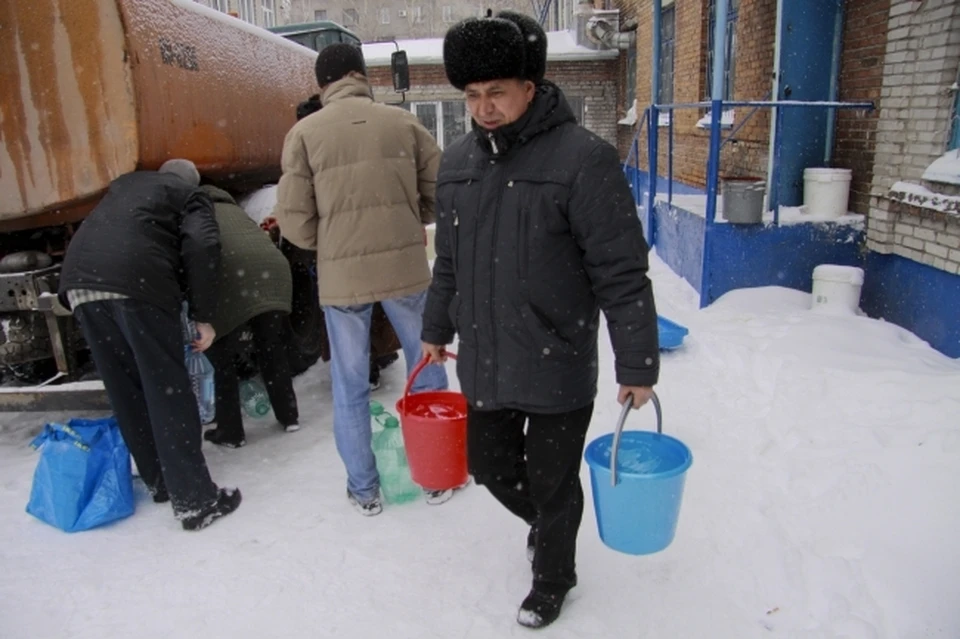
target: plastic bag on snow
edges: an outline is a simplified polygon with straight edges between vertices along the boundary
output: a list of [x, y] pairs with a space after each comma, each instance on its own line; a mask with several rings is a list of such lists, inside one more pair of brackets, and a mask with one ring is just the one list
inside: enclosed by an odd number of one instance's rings
[[30, 445], [41, 452], [35, 471], [27, 512], [41, 520], [66, 532], [73, 532], [91, 529], [132, 515], [135, 510], [130, 454], [123, 440], [115, 419], [111, 417], [99, 419], [72, 419], [66, 424], [48, 423]]

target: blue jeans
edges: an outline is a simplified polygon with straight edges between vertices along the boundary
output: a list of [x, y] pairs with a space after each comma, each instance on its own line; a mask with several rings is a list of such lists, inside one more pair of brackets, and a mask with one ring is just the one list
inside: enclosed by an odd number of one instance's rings
[[[378, 494], [379, 478], [372, 448], [371, 419], [369, 412], [370, 331], [373, 304], [350, 306], [323, 306], [331, 353], [331, 371], [334, 406], [334, 433], [338, 452], [347, 470], [349, 491], [361, 502], [367, 502]], [[407, 366], [407, 378], [422, 358], [421, 336], [423, 311], [427, 292], [422, 292], [402, 298], [383, 300], [381, 304], [400, 341]], [[411, 393], [433, 390], [445, 390], [448, 385], [446, 371], [442, 366], [430, 365], [417, 376]]]

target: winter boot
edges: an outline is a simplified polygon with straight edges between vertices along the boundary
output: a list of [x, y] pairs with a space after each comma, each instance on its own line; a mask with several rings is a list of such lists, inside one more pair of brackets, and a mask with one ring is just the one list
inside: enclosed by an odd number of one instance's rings
[[215, 428], [204, 432], [204, 439], [220, 446], [231, 448], [238, 448], [243, 447], [246, 443], [242, 433], [238, 436], [233, 434], [228, 433], [222, 429]]
[[528, 628], [540, 628], [550, 625], [559, 617], [568, 589], [563, 587], [551, 587], [540, 585], [535, 585], [521, 605], [518, 614], [517, 620], [519, 624]]
[[181, 521], [184, 530], [197, 531], [206, 528], [218, 519], [235, 511], [240, 504], [242, 497], [238, 488], [221, 488], [218, 492], [217, 500], [210, 506], [190, 515], [183, 517]]

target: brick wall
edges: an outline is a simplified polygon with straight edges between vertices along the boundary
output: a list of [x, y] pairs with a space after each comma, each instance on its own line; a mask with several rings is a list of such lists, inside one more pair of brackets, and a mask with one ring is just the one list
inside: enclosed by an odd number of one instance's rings
[[[770, 90], [775, 36], [776, 0], [741, 0], [737, 23], [737, 48], [734, 99], [763, 99]], [[709, 18], [706, 0], [675, 0], [675, 36], [674, 103], [703, 101], [709, 93], [706, 75]], [[721, 175], [766, 175], [770, 124], [770, 111], [761, 110], [754, 114], [733, 140], [724, 146], [721, 157]], [[695, 186], [705, 186], [709, 131], [695, 126], [705, 111], [685, 109], [674, 113], [674, 178]], [[637, 94], [641, 112], [651, 101], [652, 22], [652, 0], [621, 0], [624, 14], [635, 15], [638, 21]], [[663, 125], [659, 132], [659, 174], [666, 176], [668, 137], [667, 128]], [[620, 147], [624, 158], [637, 128], [620, 126]], [[641, 132], [641, 167], [646, 168], [646, 134]], [[749, 110], [741, 108], [736, 111], [737, 122], [748, 115]]]
[[[848, 102], [871, 101], [877, 105], [881, 97], [888, 17], [891, 0], [849, 0], [845, 6], [845, 17], [839, 88], [839, 100]], [[877, 109], [867, 113], [838, 109], [835, 145], [834, 166], [853, 170], [850, 196], [850, 210], [865, 215], [869, 207], [877, 129], [880, 113]]]
[[[620, 86], [619, 59], [604, 60], [548, 62], [546, 77], [558, 85], [568, 98], [583, 98], [583, 123], [585, 127], [612, 144], [617, 144], [617, 105]], [[411, 91], [405, 96], [408, 101], [456, 100], [463, 98], [463, 94], [448, 84], [442, 65], [410, 65], [410, 81]], [[369, 75], [378, 99], [396, 100], [400, 97], [393, 93], [391, 76], [389, 66], [369, 67]]]
[[[960, 271], [960, 214], [935, 211], [930, 207], [903, 202], [901, 196], [890, 188], [899, 180], [923, 185], [922, 175], [928, 165], [945, 152], [949, 136], [954, 97], [949, 88], [955, 82], [960, 64], [960, 5], [953, 0], [891, 0], [880, 104], [876, 135], [876, 147], [868, 223], [868, 248], [883, 253], [893, 253], [953, 273]], [[932, 190], [944, 190], [939, 185], [926, 183]]]

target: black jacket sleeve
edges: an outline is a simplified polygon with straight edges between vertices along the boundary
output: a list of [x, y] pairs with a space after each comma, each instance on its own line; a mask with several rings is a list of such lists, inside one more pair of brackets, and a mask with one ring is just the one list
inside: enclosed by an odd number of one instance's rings
[[648, 250], [634, 200], [620, 166], [616, 150], [608, 143], [600, 143], [584, 161], [572, 189], [568, 212], [573, 233], [583, 252], [583, 265], [606, 319], [615, 356], [616, 379], [619, 384], [633, 386], [653, 386], [658, 381], [659, 357], [657, 318], [651, 281], [647, 278]]
[[429, 289], [423, 316], [422, 340], [427, 343], [439, 345], [448, 345], [452, 342], [456, 333], [456, 329], [450, 316], [449, 309], [457, 293], [452, 250], [452, 237], [457, 231], [450, 213], [440, 210], [438, 216], [434, 240], [436, 256], [434, 263], [432, 284]]
[[213, 203], [207, 194], [196, 188], [187, 200], [182, 210], [180, 227], [181, 253], [186, 289], [185, 293], [189, 306], [191, 319], [200, 322], [209, 323], [213, 321], [216, 311], [221, 246], [218, 226], [214, 214]]

